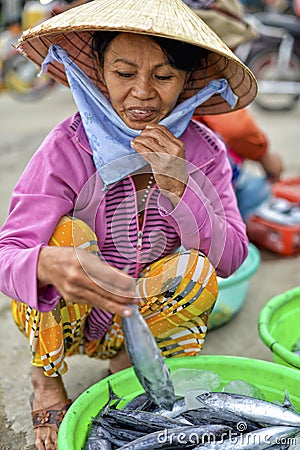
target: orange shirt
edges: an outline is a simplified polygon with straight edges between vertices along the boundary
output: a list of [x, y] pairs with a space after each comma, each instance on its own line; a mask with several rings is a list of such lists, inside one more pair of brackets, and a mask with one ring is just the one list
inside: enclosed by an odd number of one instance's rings
[[203, 123], [218, 134], [224, 141], [230, 149], [243, 158], [258, 161], [260, 161], [267, 151], [268, 147], [268, 140], [265, 134], [257, 125], [251, 115], [245, 108], [244, 109], [224, 114], [204, 116], [194, 116], [193, 118], [198, 121]]

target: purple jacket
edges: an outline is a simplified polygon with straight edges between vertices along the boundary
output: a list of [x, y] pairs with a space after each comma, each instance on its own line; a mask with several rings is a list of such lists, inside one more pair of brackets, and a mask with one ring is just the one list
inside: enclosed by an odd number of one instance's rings
[[[55, 127], [46, 138], [25, 169], [13, 192], [9, 215], [0, 232], [0, 290], [8, 296], [21, 301], [40, 311], [48, 311], [54, 308], [60, 296], [54, 287], [49, 287], [46, 294], [37, 290], [36, 269], [40, 248], [47, 245], [59, 219], [64, 215], [72, 215], [86, 221], [94, 230], [97, 235], [100, 251], [104, 243], [106, 235], [105, 216], [105, 194], [102, 190], [103, 184], [95, 168], [90, 147], [79, 114], [77, 113]], [[245, 227], [238, 210], [234, 192], [231, 185], [231, 169], [227, 159], [225, 147], [208, 128], [199, 123], [191, 122], [181, 138], [185, 145], [188, 171], [189, 175], [188, 184], [178, 205], [174, 208], [169, 200], [159, 193], [157, 200], [158, 210], [157, 214], [165, 218], [178, 234], [179, 242], [186, 248], [197, 248], [207, 255], [221, 277], [227, 277], [239, 267], [247, 256], [248, 244]], [[136, 272], [143, 268], [137, 267]]]

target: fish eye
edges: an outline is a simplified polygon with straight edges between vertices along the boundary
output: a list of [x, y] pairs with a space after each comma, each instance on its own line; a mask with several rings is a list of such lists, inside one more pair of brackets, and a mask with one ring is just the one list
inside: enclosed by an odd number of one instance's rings
[[211, 394], [208, 390], [207, 392], [202, 393], [200, 396], [206, 399], [207, 397], [208, 399], [211, 395]]

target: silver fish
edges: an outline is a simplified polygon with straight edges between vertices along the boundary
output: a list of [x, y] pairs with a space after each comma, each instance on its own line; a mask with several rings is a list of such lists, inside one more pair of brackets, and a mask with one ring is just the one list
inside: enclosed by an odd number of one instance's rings
[[183, 412], [180, 417], [183, 417], [189, 421], [194, 425], [199, 425], [207, 423], [216, 424], [225, 424], [240, 432], [243, 430], [243, 432], [248, 432], [256, 430], [262, 427], [260, 425], [252, 421], [247, 420], [246, 418], [223, 410], [217, 411], [205, 406], [200, 408]]
[[270, 448], [274, 444], [280, 443], [280, 440], [286, 440], [294, 437], [300, 433], [300, 429], [295, 427], [285, 426], [274, 426], [263, 428], [244, 434], [238, 436], [235, 434], [228, 439], [212, 442], [194, 447], [194, 450], [261, 450]]
[[273, 446], [266, 448], [269, 450], [286, 450], [290, 448], [290, 444], [276, 444], [272, 445]]
[[221, 411], [233, 413], [255, 422], [266, 426], [275, 425], [285, 425], [293, 427], [300, 427], [300, 414], [299, 414], [284, 407], [270, 402], [242, 395], [235, 394], [231, 394], [224, 392], [212, 392], [202, 394], [196, 397], [199, 403], [219, 412]]
[[112, 450], [112, 445], [110, 441], [104, 434], [99, 432], [99, 435], [90, 436], [87, 440], [85, 444], [84, 450]]
[[132, 314], [130, 317], [122, 318], [122, 327], [127, 351], [137, 377], [146, 392], [156, 405], [170, 409], [172, 409], [175, 399], [175, 394], [169, 370], [163, 358], [154, 338], [141, 314], [140, 314], [136, 305], [132, 306]]
[[119, 410], [115, 410], [105, 414], [104, 417], [109, 423], [118, 427], [124, 428], [128, 428], [133, 429], [137, 431], [142, 431], [146, 433], [149, 433], [163, 429], [171, 428], [175, 428], [184, 425], [194, 425], [191, 423], [184, 419], [174, 419], [165, 417], [154, 413], [142, 411]]
[[185, 399], [186, 398], [183, 397], [176, 399], [171, 410], [164, 409], [164, 408], [157, 407], [151, 412], [165, 416], [163, 417], [175, 418], [187, 410], [186, 405]]
[[294, 448], [294, 450], [296, 450], [296, 447], [292, 447], [288, 444], [276, 444], [269, 447], [268, 446], [268, 450], [285, 450], [289, 449]]
[[284, 400], [282, 405], [283, 407], [291, 410], [292, 411], [297, 412], [297, 410], [295, 406], [292, 403], [290, 399], [289, 392], [287, 388], [286, 389], [284, 393]]
[[[127, 428], [120, 427], [113, 424], [106, 420], [106, 418], [102, 417], [99, 421], [102, 431], [104, 435], [109, 436], [111, 440], [114, 438], [119, 440], [123, 442], [122, 446], [123, 445], [136, 439], [142, 437], [145, 433], [141, 432], [138, 430]], [[106, 435], [105, 431], [106, 433], [107, 431], [108, 435]]]
[[113, 390], [111, 385], [108, 380], [108, 385], [109, 399], [100, 412], [97, 417], [93, 419], [88, 435], [85, 445], [84, 450], [112, 450], [112, 445], [108, 435], [103, 428], [99, 423], [98, 419], [104, 414], [108, 412], [108, 411], [117, 407], [121, 400], [121, 399]]
[[144, 392], [144, 393], [140, 394], [129, 401], [126, 405], [122, 407], [122, 411], [130, 410], [131, 411], [135, 410], [140, 411], [157, 411], [155, 410], [159, 408], [155, 405], [151, 399], [150, 399], [148, 394]]

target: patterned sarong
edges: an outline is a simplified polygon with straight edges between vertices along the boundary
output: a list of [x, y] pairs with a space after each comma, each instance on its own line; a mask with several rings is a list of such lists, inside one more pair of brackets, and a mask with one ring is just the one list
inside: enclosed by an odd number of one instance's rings
[[[206, 257], [197, 250], [186, 250], [163, 258], [149, 265], [142, 273], [137, 282], [136, 289], [140, 298], [140, 310], [148, 325], [164, 357], [191, 356], [197, 355], [203, 346], [207, 330], [207, 320], [217, 298], [218, 289], [215, 270]], [[104, 336], [100, 340], [89, 341], [84, 334], [85, 323], [92, 309], [90, 305], [67, 302], [62, 298], [55, 308], [49, 312], [39, 312], [23, 303], [12, 300], [12, 313], [17, 326], [28, 338], [32, 354], [32, 365], [43, 368], [46, 376], [56, 376], [64, 374], [67, 370], [65, 357], [78, 353], [102, 359], [112, 358], [125, 345], [121, 325], [121, 318], [115, 315]], [[65, 246], [80, 246], [89, 252], [98, 254], [97, 239], [90, 227], [80, 220], [64, 216], [58, 224], [48, 245]], [[73, 241], [76, 234], [76, 242]]]

